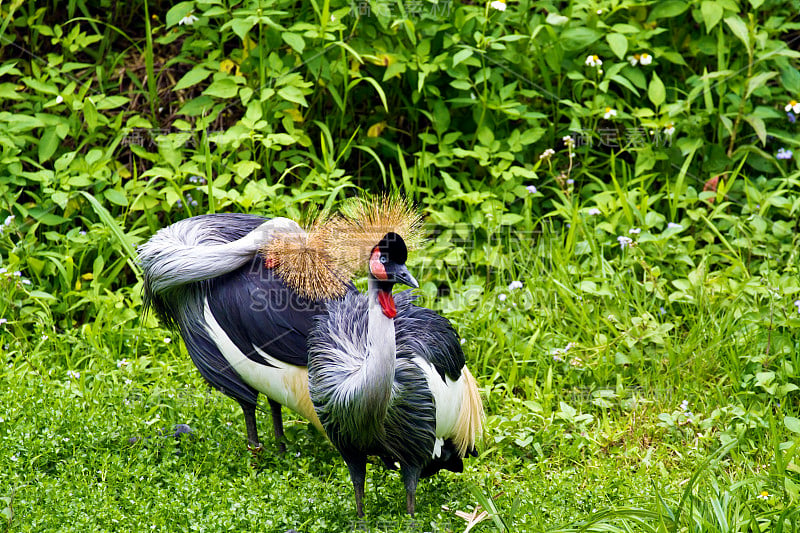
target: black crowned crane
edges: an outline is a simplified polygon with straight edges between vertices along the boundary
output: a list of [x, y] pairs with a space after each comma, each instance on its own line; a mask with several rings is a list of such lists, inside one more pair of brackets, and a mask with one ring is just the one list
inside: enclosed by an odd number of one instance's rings
[[392, 288], [398, 282], [417, 288], [417, 283], [406, 268], [407, 246], [399, 234], [390, 232], [373, 245], [368, 256], [368, 294], [349, 291], [342, 299], [330, 302], [326, 312], [318, 315], [309, 339], [309, 389], [317, 414], [326, 433], [346, 462], [354, 488], [357, 513], [362, 517], [367, 455], [378, 455], [389, 465], [398, 462], [405, 487], [407, 512], [414, 515], [416, 487], [421, 476], [432, 474], [443, 468], [459, 472], [463, 470], [462, 457], [474, 453], [476, 439], [482, 430], [482, 404], [475, 380], [466, 366], [458, 335], [447, 320], [432, 311], [413, 305], [409, 291], [393, 297]]
[[[280, 448], [284, 450], [281, 405], [287, 406], [323, 430], [309, 397], [307, 381], [307, 338], [317, 316], [324, 313], [327, 301], [341, 297], [352, 288], [350, 265], [356, 261], [341, 252], [335, 260], [326, 252], [327, 243], [342, 243], [341, 224], [330, 225], [316, 224], [307, 232], [292, 220], [237, 214], [200, 215], [180, 221], [160, 230], [138, 249], [144, 275], [144, 299], [165, 325], [178, 329], [192, 359], [203, 377], [213, 386], [236, 400], [243, 410], [249, 447], [260, 449], [255, 414], [259, 393], [267, 396], [271, 410], [274, 432]], [[367, 216], [370, 222], [414, 233], [419, 218], [404, 202], [384, 200], [356, 212], [353, 216]]]
[[146, 306], [152, 307], [163, 323], [178, 329], [192, 359], [202, 376], [214, 387], [233, 398], [240, 404], [244, 414], [249, 447], [260, 449], [255, 416], [258, 394], [263, 393], [269, 398], [276, 440], [282, 449], [283, 425], [280, 405], [285, 405], [308, 419], [322, 430], [307, 393], [307, 359], [306, 340], [315, 316], [324, 311], [324, 300], [305, 297], [286, 285], [273, 269], [267, 267], [260, 249], [277, 235], [293, 234], [302, 237], [305, 233], [296, 222], [283, 218], [266, 219], [262, 217], [238, 214], [196, 215], [160, 230], [138, 250], [144, 274], [144, 294]]

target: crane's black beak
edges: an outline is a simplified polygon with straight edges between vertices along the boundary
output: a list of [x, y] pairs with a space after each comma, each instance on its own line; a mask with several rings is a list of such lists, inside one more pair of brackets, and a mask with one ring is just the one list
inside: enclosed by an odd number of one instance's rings
[[405, 265], [397, 265], [392, 274], [396, 283], [402, 283], [413, 288], [419, 288], [419, 285], [417, 281], [411, 274], [408, 270]]

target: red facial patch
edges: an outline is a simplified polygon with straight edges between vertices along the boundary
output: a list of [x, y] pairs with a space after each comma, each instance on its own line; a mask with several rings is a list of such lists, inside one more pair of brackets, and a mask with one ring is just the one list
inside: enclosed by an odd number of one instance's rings
[[388, 277], [384, 265], [380, 261], [380, 251], [377, 247], [373, 249], [372, 254], [370, 258], [369, 265], [370, 271], [375, 278], [381, 280], [387, 280]]
[[385, 316], [389, 318], [395, 318], [397, 312], [394, 300], [392, 295], [390, 292], [386, 292], [382, 290], [378, 290], [378, 300], [382, 310]]

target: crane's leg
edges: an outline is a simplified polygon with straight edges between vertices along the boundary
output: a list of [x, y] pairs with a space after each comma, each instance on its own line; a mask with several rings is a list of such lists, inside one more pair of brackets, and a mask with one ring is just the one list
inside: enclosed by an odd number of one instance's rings
[[406, 497], [407, 511], [409, 515], [413, 516], [415, 512], [415, 497], [417, 485], [421, 474], [421, 466], [401, 465], [401, 473], [404, 483], [406, 491]]
[[239, 400], [239, 403], [243, 411], [248, 439], [248, 447], [255, 452], [260, 451], [262, 447], [258, 437], [256, 420], [255, 415], [256, 409], [256, 405], [251, 403]]
[[363, 501], [365, 489], [366, 465], [366, 455], [359, 457], [349, 457], [346, 461], [354, 489], [357, 514], [359, 518], [364, 518]]
[[281, 404], [269, 398], [269, 406], [270, 404], [274, 433], [275, 437], [280, 453], [285, 453], [286, 449], [284, 438], [284, 434], [281, 409]]

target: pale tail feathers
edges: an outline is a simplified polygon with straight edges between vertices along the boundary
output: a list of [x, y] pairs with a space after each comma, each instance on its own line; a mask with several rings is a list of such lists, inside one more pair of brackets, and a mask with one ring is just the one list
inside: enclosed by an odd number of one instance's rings
[[274, 218], [261, 224], [241, 238], [231, 241], [225, 239], [225, 229], [211, 224], [199, 217], [181, 221], [159, 231], [139, 248], [139, 259], [144, 272], [147, 285], [154, 294], [159, 294], [179, 286], [218, 277], [249, 263], [261, 247], [272, 239], [277, 232], [284, 234], [292, 232], [303, 233], [302, 228], [293, 221], [285, 218]]
[[465, 365], [462, 370], [462, 377], [466, 381], [461, 406], [454, 434], [452, 438], [460, 456], [465, 456], [469, 451], [474, 449], [476, 441], [483, 433], [484, 412], [479, 390], [475, 378]]

